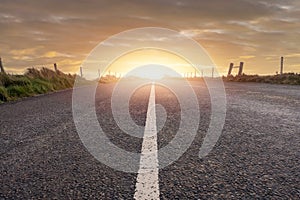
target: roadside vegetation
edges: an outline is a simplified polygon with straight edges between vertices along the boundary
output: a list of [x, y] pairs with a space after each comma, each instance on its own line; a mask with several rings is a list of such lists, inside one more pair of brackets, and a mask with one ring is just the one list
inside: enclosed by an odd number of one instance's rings
[[117, 77], [113, 75], [107, 75], [102, 77], [101, 77], [99, 81], [99, 83], [113, 83], [118, 82], [120, 78]]
[[[54, 71], [47, 68], [43, 68], [39, 70], [35, 68], [28, 68], [26, 72], [22, 75], [13, 75], [0, 72], [0, 103], [11, 101], [21, 98], [26, 97], [38, 95], [65, 89], [72, 88], [77, 75], [66, 74], [58, 70]], [[300, 74], [290, 73], [286, 73], [281, 75], [270, 75], [266, 76], [252, 75], [248, 75], [244, 74], [240, 76], [223, 76], [223, 81], [240, 82], [251, 82], [264, 83], [281, 84], [300, 85]], [[107, 75], [103, 77], [98, 81], [101, 83], [109, 83], [116, 82], [120, 79], [114, 76]], [[88, 81], [83, 78], [78, 77], [77, 81], [81, 81], [85, 84], [89, 84], [90, 81]]]
[[233, 76], [231, 75], [223, 78], [224, 81], [241, 82], [254, 82], [263, 83], [280, 84], [299, 85], [300, 85], [300, 74], [294, 73], [284, 73], [286, 74], [278, 75], [270, 75], [266, 76], [252, 75], [247, 75], [243, 74], [242, 76]]
[[[74, 86], [74, 81], [80, 82], [80, 85], [87, 85], [92, 83], [94, 81], [89, 81], [79, 76], [64, 73], [58, 70], [55, 71], [48, 68], [37, 69], [35, 68], [28, 68], [26, 72], [22, 75], [14, 75], [0, 72], [0, 103], [16, 100], [20, 98], [33, 96], [61, 90], [71, 88]], [[110, 75], [106, 75], [99, 80], [99, 83], [111, 83], [118, 82], [119, 78]]]
[[7, 101], [11, 101], [15, 100], [19, 98], [33, 96], [38, 94], [42, 94], [55, 91], [74, 87], [73, 86], [76, 75], [66, 74], [58, 70], [54, 71], [47, 68], [43, 68], [39, 70], [34, 68], [28, 68], [24, 75], [12, 75], [4, 73], [0, 73], [0, 104]]

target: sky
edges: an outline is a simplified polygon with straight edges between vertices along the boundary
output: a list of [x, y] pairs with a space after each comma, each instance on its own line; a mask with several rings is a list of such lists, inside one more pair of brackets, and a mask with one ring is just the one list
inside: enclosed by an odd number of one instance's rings
[[14, 73], [23, 73], [27, 67], [52, 67], [53, 63], [57, 63], [60, 70], [69, 73], [77, 72], [80, 65], [93, 48], [98, 44], [113, 35], [129, 29], [145, 27], [161, 27], [175, 30], [186, 36], [191, 37], [203, 46], [217, 66], [219, 73], [226, 74], [230, 62], [237, 64], [241, 61], [245, 62], [245, 74], [274, 74], [279, 71], [280, 57], [285, 56], [285, 72], [300, 72], [300, 0], [205, 0], [116, 0], [66, 0], [62, 1], [54, 0], [0, 0], [0, 56], [7, 71]]

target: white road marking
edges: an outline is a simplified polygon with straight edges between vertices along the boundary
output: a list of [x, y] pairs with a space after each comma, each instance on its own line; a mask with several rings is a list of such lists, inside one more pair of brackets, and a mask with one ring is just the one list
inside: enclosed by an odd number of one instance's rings
[[158, 166], [157, 143], [157, 131], [156, 122], [155, 99], [155, 87], [153, 83], [152, 85], [149, 100], [147, 114], [146, 122], [143, 140], [141, 154], [140, 165], [137, 178], [136, 187], [134, 198], [137, 200], [145, 200], [151, 199], [155, 200], [159, 199], [159, 193]]

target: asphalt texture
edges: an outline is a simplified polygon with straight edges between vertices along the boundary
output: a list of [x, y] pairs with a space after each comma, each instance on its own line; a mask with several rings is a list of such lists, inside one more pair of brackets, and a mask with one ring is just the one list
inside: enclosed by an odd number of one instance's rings
[[[198, 156], [200, 148], [209, 125], [211, 110], [209, 93], [203, 82], [191, 82], [198, 99], [201, 115], [197, 134], [191, 146], [179, 159], [172, 164], [159, 170], [159, 186], [161, 199], [300, 199], [300, 86], [294, 86], [246, 83], [225, 83], [227, 102], [226, 120], [222, 134], [214, 148], [208, 155], [201, 160]], [[19, 101], [0, 105], [0, 172], [1, 178], [0, 199], [133, 199], [137, 174], [117, 171], [96, 160], [86, 149], [80, 140], [75, 127], [72, 116], [72, 89], [51, 94], [24, 99]], [[98, 87], [95, 103], [99, 123], [112, 143], [125, 150], [138, 153], [141, 151], [142, 139], [125, 134], [118, 126], [113, 117], [111, 109], [111, 96], [115, 84], [105, 84]], [[156, 103], [165, 108], [166, 120], [157, 114], [157, 121], [165, 121], [163, 126], [158, 122], [158, 149], [163, 148], [173, 139], [179, 127], [180, 119], [180, 106], [175, 94], [167, 88], [156, 86]], [[134, 122], [141, 126], [145, 125], [150, 89], [150, 85], [138, 89], [133, 95], [130, 101], [130, 114]]]

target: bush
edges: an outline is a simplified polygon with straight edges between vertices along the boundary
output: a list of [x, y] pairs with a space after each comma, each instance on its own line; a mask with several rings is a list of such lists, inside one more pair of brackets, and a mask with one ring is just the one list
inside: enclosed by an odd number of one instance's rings
[[33, 92], [32, 91], [30, 87], [26, 87], [17, 85], [12, 85], [8, 87], [7, 88], [7, 92], [9, 96], [13, 99], [15, 99], [20, 97], [24, 97], [31, 96], [29, 95]]
[[250, 75], [234, 76], [231, 75], [223, 78], [224, 81], [243, 82], [253, 82], [264, 83], [281, 84], [300, 85], [300, 74], [288, 73], [287, 74], [277, 75], [270, 76], [272, 75], [266, 76]]
[[0, 85], [6, 87], [10, 85], [12, 85], [13, 81], [11, 77], [12, 76], [6, 75], [8, 74], [1, 73], [0, 76]]
[[41, 94], [46, 93], [52, 91], [64, 89], [73, 87], [76, 76], [68, 74], [65, 74], [59, 71], [55, 71], [45, 68], [43, 68], [40, 70], [33, 68], [28, 68], [24, 75], [12, 75], [0, 73], [0, 101], [3, 102], [16, 99], [18, 98], [32, 96], [36, 94]]
[[32, 82], [32, 86], [38, 94], [47, 93], [45, 92], [53, 91], [55, 90], [53, 86], [53, 84], [52, 84], [48, 81], [44, 80], [37, 78], [39, 79], [34, 79]]
[[5, 102], [9, 100], [9, 98], [6, 88], [5, 88], [2, 86], [0, 86], [0, 100], [1, 102]]

